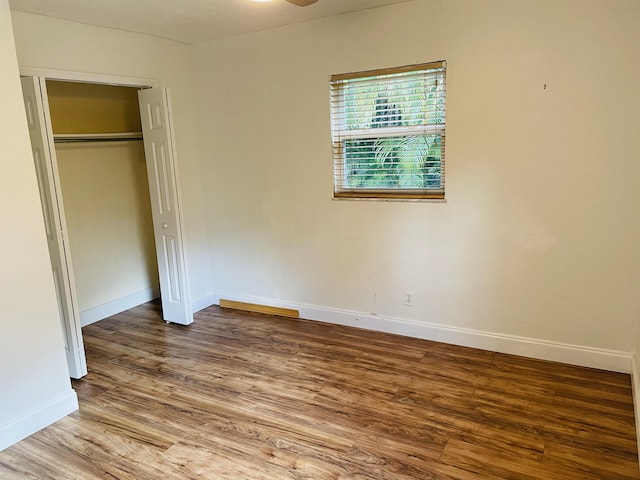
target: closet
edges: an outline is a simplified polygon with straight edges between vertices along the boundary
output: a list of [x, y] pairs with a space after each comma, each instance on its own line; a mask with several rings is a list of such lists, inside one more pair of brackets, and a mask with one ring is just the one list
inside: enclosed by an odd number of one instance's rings
[[75, 279], [78, 306], [82, 326], [112, 315], [159, 296], [159, 282], [149, 192], [138, 102], [137, 88], [128, 87], [47, 80], [46, 86], [62, 196], [68, 233], [70, 258]]
[[168, 89], [117, 77], [54, 71], [49, 75], [22, 76], [21, 80], [27, 120], [53, 278], [70, 375], [78, 379], [87, 373], [81, 326], [130, 308], [160, 295], [162, 306], [162, 317], [166, 322], [187, 325], [193, 322], [177, 167], [170, 94]]

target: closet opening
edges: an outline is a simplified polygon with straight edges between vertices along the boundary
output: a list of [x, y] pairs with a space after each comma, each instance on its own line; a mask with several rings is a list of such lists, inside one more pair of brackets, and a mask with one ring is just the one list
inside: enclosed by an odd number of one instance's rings
[[137, 89], [132, 87], [47, 80], [46, 85], [64, 211], [68, 233], [69, 251], [75, 282], [81, 326], [87, 325], [160, 296], [158, 268], [154, 238], [152, 216]]
[[113, 83], [104, 75], [55, 72], [51, 78], [40, 76], [22, 76], [21, 81], [53, 277], [70, 376], [77, 379], [87, 374], [87, 369], [81, 327], [159, 297], [162, 305], [162, 317], [166, 322], [187, 325], [193, 322], [177, 169], [170, 94], [167, 88], [146, 86], [134, 80], [130, 83], [115, 77]]

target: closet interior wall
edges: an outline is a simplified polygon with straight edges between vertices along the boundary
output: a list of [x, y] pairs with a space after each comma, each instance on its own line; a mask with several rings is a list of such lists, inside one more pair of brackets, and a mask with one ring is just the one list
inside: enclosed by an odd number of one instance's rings
[[47, 88], [60, 180], [68, 231], [71, 256], [82, 325], [97, 321], [95, 311], [104, 311], [106, 316], [131, 307], [137, 300], [144, 301], [158, 296], [159, 282], [143, 142], [139, 140], [100, 141], [84, 140], [69, 142], [59, 141], [61, 135], [76, 135], [137, 132], [141, 131], [137, 92], [135, 88], [59, 81], [47, 81]]

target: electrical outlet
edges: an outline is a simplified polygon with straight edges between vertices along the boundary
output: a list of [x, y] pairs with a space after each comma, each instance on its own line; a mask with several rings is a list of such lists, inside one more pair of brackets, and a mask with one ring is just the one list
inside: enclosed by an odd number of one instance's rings
[[404, 305], [407, 306], [413, 306], [414, 304], [414, 293], [413, 291], [405, 290], [404, 293]]

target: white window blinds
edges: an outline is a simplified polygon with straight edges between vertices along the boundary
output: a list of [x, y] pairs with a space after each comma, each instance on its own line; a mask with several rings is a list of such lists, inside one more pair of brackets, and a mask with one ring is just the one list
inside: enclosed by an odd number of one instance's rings
[[445, 61], [410, 66], [331, 76], [330, 82], [332, 134], [334, 165], [334, 197], [385, 198], [444, 198], [445, 108], [446, 104]]

